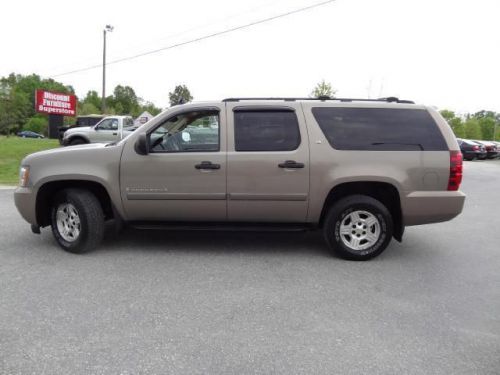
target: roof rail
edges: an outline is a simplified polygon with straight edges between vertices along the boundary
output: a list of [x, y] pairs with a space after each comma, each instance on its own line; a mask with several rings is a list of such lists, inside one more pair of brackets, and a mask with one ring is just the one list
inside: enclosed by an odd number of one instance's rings
[[261, 100], [288, 101], [297, 101], [301, 100], [306, 101], [311, 101], [316, 100], [323, 101], [330, 100], [344, 102], [352, 102], [356, 101], [367, 102], [384, 102], [395, 103], [414, 104], [414, 102], [409, 100], [401, 100], [396, 97], [390, 97], [374, 99], [360, 98], [340, 98], [325, 96], [321, 96], [317, 98], [303, 97], [239, 97], [229, 98], [223, 99], [223, 102], [229, 102], [250, 101], [254, 100], [257, 101]]

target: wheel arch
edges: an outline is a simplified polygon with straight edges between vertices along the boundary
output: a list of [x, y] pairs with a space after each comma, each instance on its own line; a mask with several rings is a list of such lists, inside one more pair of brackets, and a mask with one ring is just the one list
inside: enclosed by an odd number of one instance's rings
[[351, 195], [358, 194], [366, 195], [378, 200], [387, 207], [393, 219], [394, 227], [394, 232], [393, 237], [397, 240], [401, 242], [404, 230], [404, 225], [401, 208], [401, 200], [399, 191], [396, 186], [388, 182], [372, 181], [356, 181], [352, 182], [343, 182], [331, 188], [324, 201], [321, 212], [319, 223], [320, 227], [322, 227], [329, 208], [336, 202], [344, 197]]
[[75, 188], [88, 190], [94, 194], [100, 203], [104, 213], [106, 220], [114, 218], [117, 214], [109, 193], [103, 184], [96, 181], [72, 179], [63, 180], [49, 181], [39, 187], [37, 192], [35, 206], [36, 220], [38, 225], [42, 227], [50, 225], [50, 209], [53, 198], [59, 191], [70, 188]]

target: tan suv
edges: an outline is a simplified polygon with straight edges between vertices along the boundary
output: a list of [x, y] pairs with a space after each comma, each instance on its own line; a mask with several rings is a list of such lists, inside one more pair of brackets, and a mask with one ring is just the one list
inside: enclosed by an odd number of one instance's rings
[[374, 100], [341, 99], [253, 98], [234, 98], [221, 101], [193, 103], [170, 108], [118, 143], [82, 145], [31, 154], [22, 161], [19, 187], [15, 192], [15, 202], [20, 213], [31, 224], [33, 232], [40, 233], [40, 227], [51, 226], [53, 234], [63, 249], [77, 253], [94, 249], [102, 239], [106, 220], [114, 219], [119, 227], [123, 223], [136, 227], [226, 229], [245, 228], [269, 230], [321, 229], [328, 245], [338, 255], [348, 259], [365, 260], [378, 255], [386, 248], [392, 237], [401, 242], [405, 226], [448, 221], [462, 212], [465, 195], [458, 191], [462, 176], [462, 158], [456, 139], [446, 122], [434, 109], [394, 98]]

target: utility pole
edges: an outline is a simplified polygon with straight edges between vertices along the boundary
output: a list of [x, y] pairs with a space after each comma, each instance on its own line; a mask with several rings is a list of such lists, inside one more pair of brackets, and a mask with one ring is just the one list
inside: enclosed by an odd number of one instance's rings
[[102, 74], [103, 72], [102, 91], [102, 113], [105, 114], [106, 110], [106, 98], [105, 94], [106, 76], [106, 38], [107, 32], [112, 32], [114, 28], [114, 27], [110, 25], [106, 25], [104, 29], [103, 30], [103, 69]]

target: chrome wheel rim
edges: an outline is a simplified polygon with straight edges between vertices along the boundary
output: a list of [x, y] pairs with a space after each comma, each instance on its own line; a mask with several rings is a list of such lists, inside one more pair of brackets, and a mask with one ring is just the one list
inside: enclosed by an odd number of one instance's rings
[[340, 225], [340, 237], [343, 244], [352, 250], [359, 251], [365, 250], [371, 247], [380, 239], [381, 229], [380, 223], [376, 216], [367, 211], [358, 210], [350, 213], [345, 217], [343, 219]]
[[56, 222], [58, 231], [61, 236], [64, 240], [69, 242], [73, 242], [78, 239], [81, 231], [81, 225], [79, 216], [78, 212], [74, 206], [70, 203], [63, 203], [58, 206], [56, 213]]

